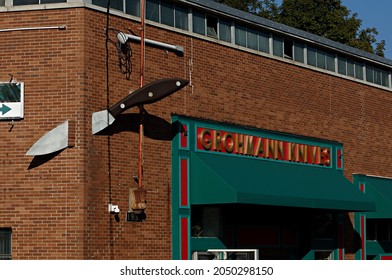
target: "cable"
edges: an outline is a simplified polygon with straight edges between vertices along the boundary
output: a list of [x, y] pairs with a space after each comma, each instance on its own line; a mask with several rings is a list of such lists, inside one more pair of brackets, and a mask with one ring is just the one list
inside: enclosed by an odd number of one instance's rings
[[115, 41], [109, 38], [109, 31], [113, 33], [116, 38], [117, 38], [117, 34], [118, 34], [122, 31], [113, 28], [109, 28], [107, 25], [107, 42], [113, 44], [116, 48], [118, 53], [118, 57], [119, 63], [118, 61], [119, 68], [121, 73], [126, 75], [126, 79], [130, 81], [130, 76], [132, 72], [132, 67], [131, 63], [132, 51], [131, 46], [129, 40], [122, 44], [117, 40]]
[[[109, 73], [109, 47], [108, 43], [110, 42], [109, 35], [109, 26], [110, 4], [110, 0], [107, 1], [106, 26], [106, 31], [105, 29], [106, 37], [106, 108], [109, 109], [110, 103], [110, 98]], [[109, 135], [107, 141], [108, 147], [108, 171], [109, 199], [109, 203], [112, 203], [112, 199], [111, 180], [111, 166], [110, 141], [110, 137]], [[107, 118], [107, 123], [109, 123], [109, 114], [108, 114]]]

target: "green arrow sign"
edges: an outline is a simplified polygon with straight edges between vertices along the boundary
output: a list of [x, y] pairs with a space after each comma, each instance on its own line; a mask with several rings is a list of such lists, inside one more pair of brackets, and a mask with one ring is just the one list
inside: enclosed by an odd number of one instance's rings
[[0, 111], [2, 114], [3, 115], [10, 111], [12, 109], [4, 104], [2, 104], [2, 108], [1, 106]]

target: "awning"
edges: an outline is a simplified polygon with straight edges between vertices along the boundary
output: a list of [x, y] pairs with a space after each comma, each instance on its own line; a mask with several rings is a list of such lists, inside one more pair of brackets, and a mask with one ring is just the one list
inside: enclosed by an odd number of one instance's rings
[[348, 211], [374, 211], [375, 207], [373, 202], [368, 198], [343, 176], [342, 172], [328, 168], [307, 166], [296, 164], [278, 162], [249, 157], [250, 158], [204, 153], [191, 153], [190, 183], [191, 194], [191, 203], [200, 205], [213, 204], [230, 204], [234, 203], [281, 206], [326, 209], [332, 209]]
[[392, 179], [366, 176], [364, 180], [366, 184], [366, 194], [369, 198], [375, 202], [375, 212], [367, 213], [366, 218], [392, 218]]

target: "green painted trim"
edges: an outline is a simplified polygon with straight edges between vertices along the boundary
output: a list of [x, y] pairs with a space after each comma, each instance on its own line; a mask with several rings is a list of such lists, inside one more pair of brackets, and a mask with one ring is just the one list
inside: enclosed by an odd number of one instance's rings
[[[179, 157], [180, 135], [177, 133], [172, 141], [172, 259], [179, 260], [181, 256], [180, 253], [180, 230], [179, 207], [179, 195], [180, 184], [179, 180], [180, 176], [180, 164]], [[172, 124], [179, 120], [175, 116], [172, 119]]]
[[[361, 237], [361, 216], [363, 216], [363, 213], [354, 213], [354, 227], [353, 227], [357, 235]], [[360, 191], [360, 185], [363, 184], [364, 186], [364, 192], [366, 195], [366, 185], [364, 181], [365, 175], [359, 174], [353, 174], [354, 187], [355, 185]], [[361, 242], [359, 248], [354, 254], [354, 259], [357, 260], [361, 260], [362, 258], [362, 253]]]
[[[392, 251], [392, 245], [386, 244], [381, 245], [378, 241], [371, 241], [366, 239], [366, 226], [367, 220], [372, 219], [392, 218], [392, 192], [389, 190], [392, 186], [392, 179], [363, 175], [365, 174], [354, 174], [354, 184], [360, 188], [360, 185], [363, 184], [365, 194], [375, 202], [377, 211], [365, 213], [354, 213], [354, 228], [360, 236], [360, 229], [361, 216], [365, 216], [365, 231], [363, 237], [365, 241], [364, 251], [366, 259], [370, 256], [376, 256], [375, 259], [380, 259], [380, 254], [387, 253], [388, 250]], [[362, 259], [362, 249], [359, 249], [355, 254], [355, 259]]]
[[[187, 244], [188, 248], [188, 257], [187, 255], [188, 260], [191, 259], [192, 254], [191, 241], [191, 220], [190, 211], [181, 211], [184, 212], [179, 215], [179, 220], [180, 222], [182, 218], [187, 218], [188, 220], [187, 228], [188, 235], [187, 240], [188, 240]], [[181, 244], [182, 246], [181, 237], [182, 236], [181, 229], [181, 224], [179, 224], [179, 237], [180, 235], [179, 244], [179, 255], [180, 253], [179, 259], [181, 259], [181, 255], [182, 249]]]
[[205, 251], [209, 249], [227, 249], [227, 248], [218, 238], [214, 237], [191, 237], [191, 244], [192, 252], [197, 251]]

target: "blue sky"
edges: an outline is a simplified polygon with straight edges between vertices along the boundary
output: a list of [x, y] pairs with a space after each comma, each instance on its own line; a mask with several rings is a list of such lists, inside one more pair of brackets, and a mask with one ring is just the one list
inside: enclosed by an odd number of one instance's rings
[[[362, 20], [361, 30], [370, 27], [375, 27], [379, 33], [377, 37], [377, 41], [385, 40], [386, 44], [384, 53], [386, 58], [392, 59], [392, 31], [391, 27], [392, 23], [392, 0], [375, 0], [371, 1], [367, 0], [341, 0], [342, 5], [346, 6], [351, 12], [351, 14], [358, 13], [358, 18]], [[281, 0], [275, 1], [279, 4], [281, 4]]]

